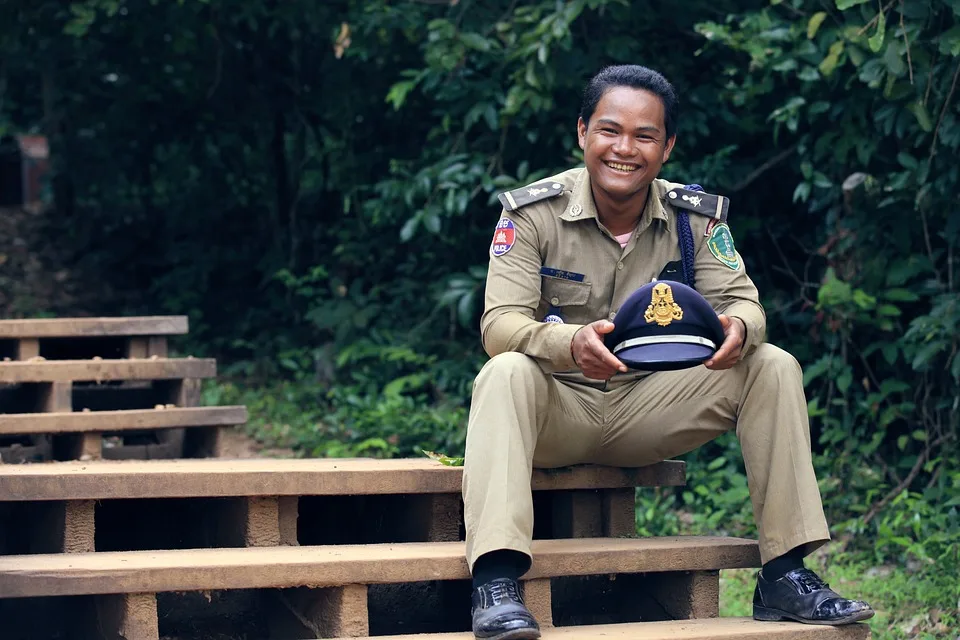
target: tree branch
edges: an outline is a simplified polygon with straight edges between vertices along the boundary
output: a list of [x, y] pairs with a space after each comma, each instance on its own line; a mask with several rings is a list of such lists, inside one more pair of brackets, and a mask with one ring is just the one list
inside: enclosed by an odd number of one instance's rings
[[928, 160], [928, 168], [932, 161], [935, 154], [935, 149], [940, 129], [947, 111], [951, 102], [957, 85], [958, 77], [960, 74], [960, 64], [959, 62], [954, 73], [950, 90], [941, 110], [937, 125], [935, 129]]
[[910, 485], [919, 474], [931, 453], [932, 449], [943, 444], [948, 437], [944, 436], [929, 444], [919, 456], [913, 467], [904, 480], [872, 507], [864, 517], [863, 521], [863, 525], [867, 525], [886, 505]]
[[753, 171], [742, 181], [732, 188], [731, 192], [738, 192], [744, 189], [768, 171], [783, 161], [791, 155], [797, 150], [799, 143], [795, 144], [775, 156]]

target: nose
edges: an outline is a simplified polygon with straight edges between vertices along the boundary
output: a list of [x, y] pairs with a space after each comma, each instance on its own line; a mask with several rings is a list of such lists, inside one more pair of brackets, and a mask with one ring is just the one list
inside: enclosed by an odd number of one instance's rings
[[633, 145], [631, 136], [627, 135], [622, 135], [617, 137], [612, 149], [617, 155], [626, 157], [633, 155]]

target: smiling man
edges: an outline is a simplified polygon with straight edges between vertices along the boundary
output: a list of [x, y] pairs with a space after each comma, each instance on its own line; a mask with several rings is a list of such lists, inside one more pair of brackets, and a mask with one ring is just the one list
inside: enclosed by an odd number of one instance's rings
[[[763, 562], [754, 597], [754, 618], [836, 625], [862, 620], [874, 614], [867, 604], [839, 596], [802, 564], [804, 557], [830, 539], [810, 454], [810, 436], [800, 367], [791, 354], [764, 342], [765, 316], [727, 224], [728, 199], [657, 178], [677, 139], [678, 99], [671, 84], [660, 73], [629, 64], [603, 69], [585, 88], [577, 131], [585, 165], [499, 196], [504, 209], [494, 231], [481, 327], [483, 344], [491, 358], [476, 378], [468, 427], [463, 488], [468, 561], [474, 577], [473, 628], [476, 638], [511, 640], [539, 638], [538, 625], [522, 601], [517, 580], [530, 568], [533, 510], [530, 483], [532, 468], [588, 463], [640, 467], [685, 453], [728, 431], [735, 430], [742, 447]], [[617, 319], [620, 308], [638, 310], [638, 295], [648, 295], [648, 324], [664, 324], [670, 341], [713, 345], [697, 363], [661, 362], [628, 366], [613, 354], [623, 346], [665, 339], [663, 335], [620, 340], [625, 328], [643, 325], [643, 313]], [[715, 324], [718, 345], [696, 323]], [[712, 317], [707, 321], [689, 310], [700, 303]]]

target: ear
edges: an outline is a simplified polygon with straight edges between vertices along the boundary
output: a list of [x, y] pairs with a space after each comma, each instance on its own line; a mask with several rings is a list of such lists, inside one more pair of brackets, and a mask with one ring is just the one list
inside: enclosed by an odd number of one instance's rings
[[578, 118], [577, 128], [578, 138], [578, 143], [581, 150], [585, 150], [585, 141], [587, 129], [587, 125], [582, 118]]
[[676, 140], [676, 133], [667, 140], [664, 150], [662, 163], [666, 163], [667, 162], [674, 147]]

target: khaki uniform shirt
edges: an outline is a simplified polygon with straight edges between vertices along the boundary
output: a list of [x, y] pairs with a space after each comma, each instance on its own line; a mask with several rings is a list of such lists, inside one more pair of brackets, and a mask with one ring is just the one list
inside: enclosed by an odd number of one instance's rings
[[[563, 378], [594, 385], [604, 383], [586, 378], [579, 372], [571, 353], [571, 342], [578, 328], [604, 317], [615, 322], [616, 311], [633, 291], [657, 278], [669, 263], [681, 261], [677, 227], [677, 211], [666, 195], [671, 188], [681, 186], [658, 179], [651, 184], [647, 204], [628, 244], [623, 249], [611, 233], [600, 223], [586, 170], [578, 167], [539, 182], [561, 183], [563, 193], [501, 214], [501, 225], [505, 218], [514, 224], [514, 244], [502, 255], [491, 253], [481, 327], [483, 346], [490, 356], [509, 351], [521, 352], [536, 359], [546, 372], [564, 373]], [[747, 355], [765, 339], [765, 316], [756, 287], [746, 273], [738, 253], [733, 268], [710, 252], [705, 234], [710, 218], [692, 212], [688, 214], [695, 243], [695, 286], [717, 312], [741, 319], [748, 329], [742, 354]], [[564, 323], [542, 322], [548, 311], [559, 315]], [[614, 375], [614, 379], [646, 375], [630, 372]], [[681, 280], [682, 266], [678, 275], [669, 279]], [[541, 276], [543, 266], [550, 275]]]

